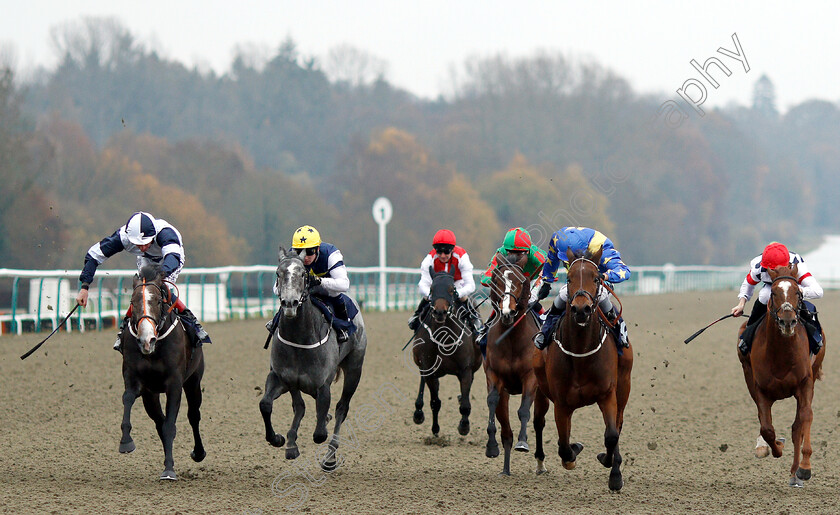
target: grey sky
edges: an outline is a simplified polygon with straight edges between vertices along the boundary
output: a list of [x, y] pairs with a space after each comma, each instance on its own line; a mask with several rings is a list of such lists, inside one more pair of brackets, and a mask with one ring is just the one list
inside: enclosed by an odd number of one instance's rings
[[[0, 45], [5, 53], [12, 47], [18, 69], [24, 76], [36, 65], [53, 66], [57, 59], [50, 46], [49, 28], [87, 16], [115, 17], [148, 47], [190, 66], [210, 67], [222, 74], [229, 67], [236, 45], [250, 45], [271, 50], [290, 35], [303, 55], [323, 57], [336, 45], [349, 44], [388, 62], [386, 79], [423, 97], [432, 97], [451, 91], [450, 70], [471, 56], [489, 56], [500, 52], [512, 57], [527, 56], [538, 50], [557, 51], [576, 59], [594, 59], [629, 80], [636, 92], [654, 94], [664, 100], [679, 98], [675, 92], [687, 80], [701, 76], [688, 62], [716, 56], [733, 72], [728, 78], [715, 68], [711, 72], [721, 85], [716, 90], [708, 86], [707, 107], [750, 102], [753, 84], [764, 73], [776, 84], [778, 107], [782, 110], [811, 97], [840, 101], [840, 72], [830, 56], [831, 49], [840, 48], [840, 2], [744, 2], [718, 1], [694, 2], [556, 2], [525, 0], [505, 2], [475, 0], [406, 2], [390, 0], [362, 0], [354, 2], [311, 0], [304, 2], [256, 0], [237, 2], [210, 0], [148, 0], [141, 2], [86, 0], [4, 1], [0, 23]], [[747, 73], [739, 62], [717, 53], [718, 48], [735, 49], [731, 34], [736, 32], [751, 70]]]

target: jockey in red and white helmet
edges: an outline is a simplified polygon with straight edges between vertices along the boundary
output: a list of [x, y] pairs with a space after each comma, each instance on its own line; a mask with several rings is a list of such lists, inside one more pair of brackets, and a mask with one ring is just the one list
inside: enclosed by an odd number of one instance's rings
[[[796, 276], [803, 299], [818, 299], [823, 297], [823, 289], [809, 271], [803, 259], [799, 254], [789, 251], [786, 246], [778, 242], [773, 242], [766, 246], [761, 255], [754, 258], [750, 263], [749, 270], [740, 288], [738, 305], [732, 308], [731, 312], [733, 316], [740, 316], [744, 311], [745, 304], [752, 296], [757, 285], [763, 283], [748, 320], [746, 329], [741, 336], [738, 347], [744, 355], [750, 351], [752, 337], [756, 328], [766, 312], [771, 290], [771, 281], [768, 271], [776, 268], [796, 265], [797, 269]], [[806, 308], [800, 311], [800, 316], [804, 319], [811, 343], [812, 354], [816, 354], [821, 346], [821, 334], [815, 308], [811, 302], [803, 302]]]
[[419, 326], [429, 302], [430, 291], [432, 283], [431, 268], [435, 272], [450, 272], [454, 274], [456, 292], [459, 301], [467, 307], [465, 311], [476, 332], [480, 327], [480, 319], [468, 300], [469, 296], [475, 291], [476, 287], [473, 275], [473, 265], [466, 250], [457, 245], [455, 234], [451, 230], [441, 229], [435, 233], [432, 244], [433, 249], [425, 256], [420, 265], [420, 279], [418, 287], [423, 298], [414, 314], [409, 320], [409, 327], [415, 332]]

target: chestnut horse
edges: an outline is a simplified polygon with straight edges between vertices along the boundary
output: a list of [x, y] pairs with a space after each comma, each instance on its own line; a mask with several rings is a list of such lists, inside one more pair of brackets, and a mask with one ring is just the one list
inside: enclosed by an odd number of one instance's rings
[[[412, 341], [412, 356], [421, 376], [419, 391], [415, 404], [413, 419], [416, 424], [422, 424], [425, 418], [422, 410], [424, 387], [428, 386], [430, 394], [430, 404], [433, 418], [431, 430], [436, 437], [440, 430], [438, 419], [441, 403], [439, 396], [439, 379], [446, 375], [454, 375], [458, 377], [461, 392], [459, 396], [461, 420], [458, 426], [458, 433], [463, 436], [467, 435], [470, 429], [469, 416], [471, 412], [470, 393], [475, 371], [481, 366], [481, 354], [471, 327], [460, 318], [460, 312], [465, 306], [458, 306], [455, 300], [456, 293], [454, 272], [441, 271], [436, 274], [431, 266], [432, 284], [430, 290], [430, 312], [421, 322], [420, 326]], [[471, 302], [468, 298], [464, 302]]]
[[[794, 396], [797, 402], [797, 410], [792, 429], [792, 437], [794, 448], [794, 459], [790, 471], [790, 486], [802, 487], [811, 475], [810, 458], [812, 453], [810, 431], [813, 415], [811, 405], [813, 397], [815, 380], [820, 379], [825, 351], [825, 338], [823, 333], [824, 345], [812, 361], [809, 357], [810, 352], [807, 331], [797, 319], [803, 300], [797, 279], [797, 264], [792, 267], [780, 267], [768, 271], [772, 282], [765, 320], [757, 327], [751, 351], [746, 357], [738, 351], [749, 393], [757, 406], [760, 425], [760, 436], [756, 450], [756, 457], [766, 457], [770, 451], [777, 458], [781, 456], [784, 445], [783, 440], [777, 440], [772, 422], [771, 407], [775, 401]], [[744, 330], [745, 322], [740, 329], [739, 334]]]
[[623, 413], [630, 394], [633, 351], [630, 345], [619, 355], [612, 332], [607, 326], [606, 316], [598, 306], [598, 296], [604, 286], [598, 268], [602, 251], [595, 254], [575, 255], [570, 250], [566, 253], [570, 264], [567, 275], [568, 300], [566, 311], [558, 329], [559, 337], [553, 336], [551, 344], [534, 355], [534, 369], [540, 386], [535, 401], [535, 419], [537, 474], [544, 473], [543, 429], [550, 399], [554, 404], [554, 411], [559, 440], [559, 453], [564, 467], [569, 470], [575, 467], [577, 456], [584, 446], [579, 443], [570, 444], [571, 416], [576, 409], [597, 403], [602, 413], [606, 427], [604, 439], [606, 451], [596, 456], [603, 466], [611, 469], [608, 483], [610, 490], [617, 491], [623, 487], [620, 465], [622, 460], [618, 443], [623, 424]]
[[517, 413], [522, 424], [515, 450], [525, 452], [530, 451], [527, 441], [527, 424], [530, 418], [530, 410], [537, 388], [537, 384], [532, 365], [536, 349], [532, 341], [539, 328], [535, 318], [529, 314], [528, 303], [530, 295], [530, 281], [521, 268], [528, 255], [523, 255], [519, 263], [510, 263], [505, 255], [496, 254], [497, 266], [492, 272], [490, 298], [498, 320], [489, 330], [484, 369], [487, 377], [489, 418], [486, 456], [492, 458], [499, 457], [499, 449], [495, 436], [496, 430], [495, 419], [499, 419], [503, 447], [505, 451], [503, 470], [500, 475], [510, 475], [510, 455], [513, 444], [513, 435], [509, 419], [509, 395], [522, 395], [521, 405]]

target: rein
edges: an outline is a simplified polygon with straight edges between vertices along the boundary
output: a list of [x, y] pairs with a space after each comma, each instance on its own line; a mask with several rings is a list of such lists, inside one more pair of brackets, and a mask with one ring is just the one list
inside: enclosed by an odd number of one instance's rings
[[[165, 339], [179, 322], [179, 318], [176, 316], [174, 321], [166, 331], [160, 334], [163, 329], [169, 314], [171, 314], [174, 308], [174, 302], [170, 305], [169, 309], [164, 309], [166, 302], [171, 301], [172, 295], [168, 287], [160, 286], [155, 283], [150, 283], [144, 278], [142, 283], [134, 287], [135, 292], [139, 288], [143, 289], [142, 295], [144, 299], [143, 306], [143, 313], [134, 325], [129, 320], [128, 326], [128, 330], [133, 337], [138, 338], [138, 328], [143, 319], [148, 319], [154, 327], [155, 337], [160, 340]], [[153, 286], [157, 288], [160, 295], [161, 313], [165, 313], [158, 321], [146, 312], [146, 286]], [[169, 281], [164, 281], [165, 283], [174, 284]]]
[[[293, 347], [303, 349], [314, 349], [319, 347], [327, 342], [332, 331], [332, 324], [328, 324], [327, 332], [321, 340], [310, 344], [302, 344], [288, 340], [282, 337], [280, 333], [280, 325], [279, 322], [274, 334], [281, 343]], [[309, 290], [312, 283], [312, 275], [307, 271], [305, 271], [304, 280], [304, 285], [299, 300], [298, 309], [303, 309], [305, 303], [309, 300], [310, 294]], [[287, 258], [280, 262], [278, 269], [286, 262], [294, 258]], [[269, 345], [267, 341], [266, 346]]]
[[[562, 352], [572, 357], [581, 358], [590, 356], [598, 352], [602, 347], [608, 333], [607, 327], [614, 328], [621, 315], [623, 308], [620, 301], [608, 283], [598, 274], [598, 279], [596, 292], [594, 295], [588, 291], [581, 288], [574, 293], [567, 301], [569, 307], [572, 301], [579, 296], [586, 296], [591, 302], [593, 311], [597, 312], [599, 320], [601, 324], [601, 337], [596, 347], [589, 351], [582, 353], [577, 353], [570, 351], [563, 346], [561, 341], [557, 337], [559, 331], [555, 331], [553, 339]], [[611, 323], [601, 309], [598, 300], [600, 296], [602, 287], [619, 302], [619, 310], [615, 323]], [[569, 265], [569, 270], [576, 262], [581, 261], [593, 265], [598, 273], [598, 265], [593, 261], [584, 257], [580, 257], [575, 260]], [[570, 274], [567, 274], [567, 289], [570, 284]], [[567, 319], [565, 323], [570, 323]]]

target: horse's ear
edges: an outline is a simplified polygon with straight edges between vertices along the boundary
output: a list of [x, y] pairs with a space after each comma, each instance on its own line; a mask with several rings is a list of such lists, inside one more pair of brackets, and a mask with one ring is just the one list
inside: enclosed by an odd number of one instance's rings
[[501, 264], [510, 264], [510, 262], [506, 254], [502, 253], [498, 253], [496, 254], [497, 258], [497, 261]]
[[568, 263], [569, 262], [571, 262], [575, 260], [577, 258], [571, 248], [567, 248], [566, 255]]
[[431, 277], [434, 277], [435, 275], [435, 271], [433, 265], [430, 265], [429, 268], [429, 273]]
[[446, 272], [454, 278], [455, 274], [455, 270], [454, 267], [450, 267], [450, 269]]
[[591, 260], [595, 263], [600, 265], [601, 259], [603, 252], [603, 247], [601, 247], [597, 252], [591, 255]]
[[278, 261], [282, 260], [285, 256], [287, 252], [282, 244], [279, 245], [278, 254]]
[[792, 273], [790, 274], [794, 277], [798, 277], [798, 263], [794, 263], [790, 268]]

